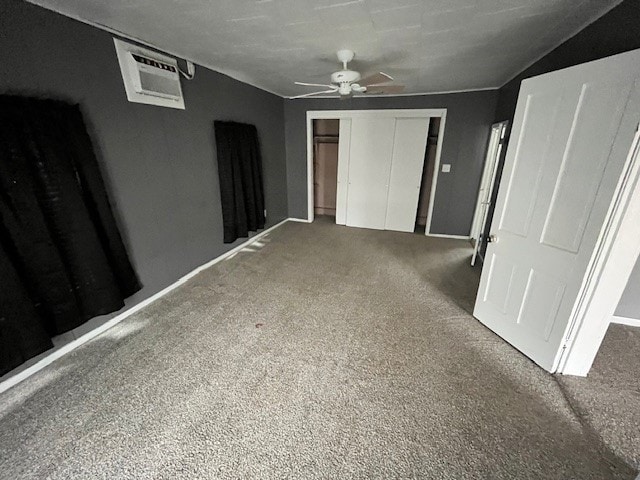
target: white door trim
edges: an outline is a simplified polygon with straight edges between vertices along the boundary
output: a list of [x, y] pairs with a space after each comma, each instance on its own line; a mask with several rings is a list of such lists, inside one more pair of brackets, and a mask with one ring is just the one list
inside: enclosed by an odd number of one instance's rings
[[559, 358], [557, 372], [564, 374], [582, 376], [587, 375], [613, 317], [614, 311], [623, 293], [635, 262], [640, 254], [640, 130], [636, 129], [635, 136], [610, 206], [579, 295], [566, 336], [565, 346]]
[[633, 318], [614, 315], [614, 316], [611, 317], [611, 323], [619, 324], [636, 327], [640, 327], [640, 319]]
[[307, 144], [307, 184], [308, 222], [314, 222], [314, 189], [313, 166], [313, 120], [320, 119], [341, 119], [359, 117], [387, 117], [392, 116], [397, 118], [440, 117], [440, 124], [432, 184], [431, 189], [425, 234], [430, 235], [436, 189], [439, 172], [441, 154], [445, 128], [447, 109], [442, 108], [436, 109], [390, 109], [368, 110], [313, 110], [307, 111], [306, 118]]

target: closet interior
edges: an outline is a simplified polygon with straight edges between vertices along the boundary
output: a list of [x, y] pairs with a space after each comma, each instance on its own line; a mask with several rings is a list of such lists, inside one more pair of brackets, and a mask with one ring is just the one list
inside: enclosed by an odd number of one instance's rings
[[336, 216], [336, 209], [337, 179], [339, 133], [340, 119], [317, 119], [313, 121], [314, 189], [314, 215]]

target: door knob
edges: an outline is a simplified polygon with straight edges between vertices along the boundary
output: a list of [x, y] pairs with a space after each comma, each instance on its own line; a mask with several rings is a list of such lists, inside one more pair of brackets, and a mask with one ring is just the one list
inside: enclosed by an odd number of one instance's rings
[[499, 242], [498, 241], [498, 239], [497, 235], [494, 234], [490, 234], [488, 238], [488, 242], [495, 243]]

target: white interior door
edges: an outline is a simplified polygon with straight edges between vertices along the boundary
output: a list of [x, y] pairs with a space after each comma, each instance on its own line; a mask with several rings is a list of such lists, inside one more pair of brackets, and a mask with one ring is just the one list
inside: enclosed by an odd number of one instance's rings
[[489, 244], [474, 311], [474, 316], [545, 369], [555, 371], [571, 324], [572, 312], [582, 290], [582, 285], [628, 152], [640, 115], [637, 80], [640, 75], [640, 51], [634, 51], [525, 80], [521, 87], [509, 146], [491, 230], [493, 242]]
[[471, 265], [474, 266], [481, 245], [480, 238], [485, 229], [489, 207], [491, 203], [491, 198], [494, 187], [498, 163], [501, 154], [506, 127], [506, 122], [501, 122], [493, 125], [488, 146], [483, 173], [479, 190], [475, 212], [471, 232], [471, 237], [474, 241], [474, 251], [472, 256]]
[[413, 232], [415, 227], [423, 168], [424, 164], [430, 118], [396, 118], [395, 129], [387, 205], [385, 229], [406, 232]]
[[392, 117], [353, 117], [351, 121], [351, 130], [347, 197], [346, 220], [346, 226], [376, 229], [384, 229], [385, 225], [389, 182], [393, 144], [393, 135], [396, 119]]
[[350, 156], [351, 134], [351, 118], [343, 118], [339, 120], [338, 166], [337, 171], [336, 210], [336, 224], [342, 225], [346, 225], [347, 201], [349, 164]]

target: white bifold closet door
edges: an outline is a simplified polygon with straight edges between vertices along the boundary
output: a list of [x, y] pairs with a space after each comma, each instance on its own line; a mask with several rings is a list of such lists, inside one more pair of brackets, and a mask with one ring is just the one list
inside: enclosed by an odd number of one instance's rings
[[384, 229], [386, 221], [386, 212], [389, 181], [394, 140], [394, 133], [396, 119], [392, 117], [353, 117], [351, 121], [351, 129], [348, 182], [346, 225], [356, 227], [376, 229]]
[[[346, 226], [414, 232], [429, 124], [429, 118], [361, 117], [351, 118], [349, 142], [348, 180], [346, 200]], [[341, 130], [340, 143], [344, 140]]]
[[385, 229], [406, 232], [413, 232], [415, 227], [427, 140], [430, 118], [396, 118], [394, 142], [389, 183]]
[[351, 126], [352, 120], [349, 118], [341, 118], [339, 125], [338, 163], [337, 176], [336, 207], [336, 224], [342, 225], [346, 225], [346, 211], [348, 187], [349, 164], [351, 137]]

